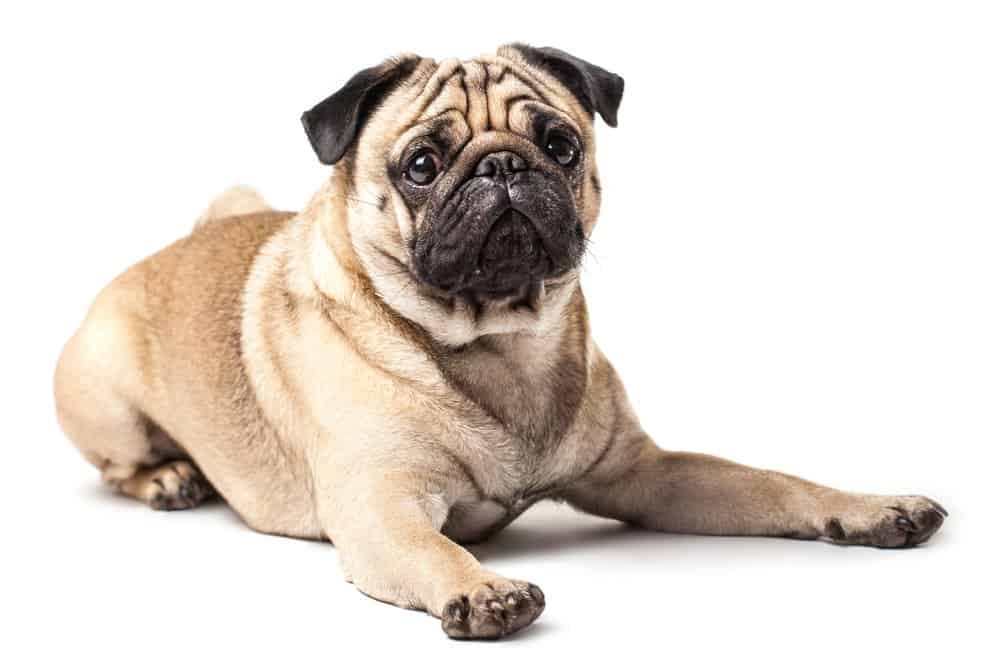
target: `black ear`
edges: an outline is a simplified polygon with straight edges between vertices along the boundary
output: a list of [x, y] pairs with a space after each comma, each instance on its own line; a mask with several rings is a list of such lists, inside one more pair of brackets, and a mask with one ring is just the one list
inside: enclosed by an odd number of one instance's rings
[[509, 46], [519, 52], [530, 65], [546, 71], [553, 75], [573, 93], [588, 112], [592, 114], [596, 111], [610, 127], [617, 127], [617, 112], [623, 95], [624, 81], [622, 77], [558, 49], [550, 47], [535, 48], [524, 44], [516, 43]]
[[419, 62], [419, 58], [412, 56], [392, 60], [358, 72], [339, 90], [302, 114], [301, 120], [314, 151], [323, 164], [332, 165], [341, 159], [358, 134], [359, 129], [380, 101], [400, 82], [412, 73]]

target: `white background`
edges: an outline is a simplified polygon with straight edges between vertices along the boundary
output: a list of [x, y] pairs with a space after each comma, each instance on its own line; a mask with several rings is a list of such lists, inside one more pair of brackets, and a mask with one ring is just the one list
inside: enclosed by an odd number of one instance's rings
[[[529, 3], [497, 2], [271, 4], [269, 11], [238, 5], [33, 3], [1, 10], [0, 170], [5, 238], [0, 245], [3, 439], [0, 661], [6, 664], [367, 664], [392, 660], [492, 664], [589, 658], [662, 664], [876, 664], [985, 664], [996, 621], [996, 452], [1000, 439], [1000, 23], [995, 4], [955, 2], [723, 3]], [[326, 177], [303, 136], [297, 116], [357, 71], [395, 52], [471, 57], [512, 39], [554, 45], [623, 74], [627, 82], [619, 128], [598, 130], [606, 197], [585, 275], [596, 338], [621, 372], [646, 428], [667, 448], [699, 450], [859, 491], [930, 494], [951, 510], [951, 519], [927, 547], [900, 553], [775, 539], [704, 538], [642, 534], [556, 506], [538, 507], [479, 552], [494, 570], [540, 583], [550, 603], [538, 625], [509, 641], [493, 645], [449, 642], [432, 618], [370, 601], [342, 581], [332, 546], [252, 534], [223, 506], [161, 514], [108, 493], [59, 431], [52, 413], [51, 374], [58, 352], [100, 287], [128, 265], [184, 234], [209, 198], [236, 181], [255, 185], [277, 207], [298, 208]]]

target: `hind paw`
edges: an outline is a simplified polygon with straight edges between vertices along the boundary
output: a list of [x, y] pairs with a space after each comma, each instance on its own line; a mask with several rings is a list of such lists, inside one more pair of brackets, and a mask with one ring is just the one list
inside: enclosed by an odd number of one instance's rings
[[177, 510], [193, 508], [214, 495], [214, 490], [202, 473], [189, 461], [175, 461], [137, 472], [118, 484], [118, 488], [124, 493], [143, 501], [155, 510]]

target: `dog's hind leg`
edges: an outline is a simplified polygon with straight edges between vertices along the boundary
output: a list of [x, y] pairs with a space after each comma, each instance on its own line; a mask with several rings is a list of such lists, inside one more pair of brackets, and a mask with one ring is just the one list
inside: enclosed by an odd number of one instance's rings
[[61, 426], [86, 459], [101, 470], [104, 480], [122, 493], [143, 501], [157, 509], [181, 509], [195, 506], [212, 493], [212, 488], [182, 450], [144, 410], [148, 392], [144, 365], [149, 363], [148, 343], [136, 305], [141, 302], [139, 287], [127, 274], [104, 290], [95, 302], [82, 326], [66, 345], [57, 365], [54, 386], [57, 415]]

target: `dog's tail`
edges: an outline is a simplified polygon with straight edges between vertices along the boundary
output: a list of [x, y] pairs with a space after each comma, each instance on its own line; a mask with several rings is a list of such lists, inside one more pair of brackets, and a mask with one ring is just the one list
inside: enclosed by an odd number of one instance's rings
[[273, 210], [257, 191], [247, 186], [239, 185], [229, 188], [213, 200], [197, 220], [194, 227], [197, 228], [209, 221], [237, 215], [244, 215], [252, 213]]

